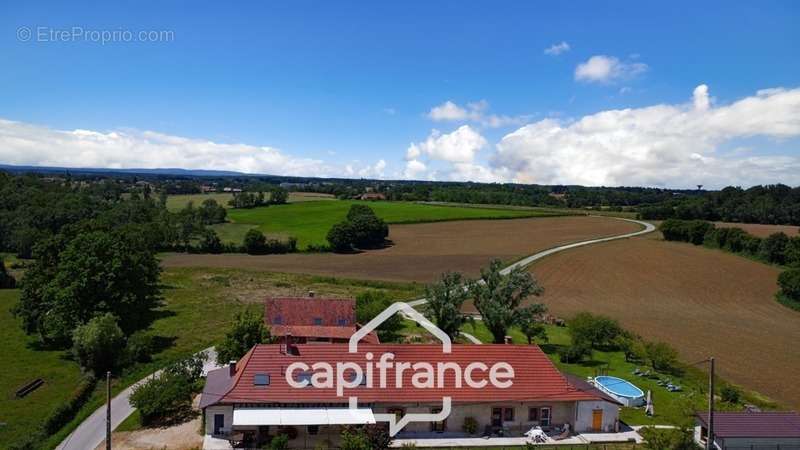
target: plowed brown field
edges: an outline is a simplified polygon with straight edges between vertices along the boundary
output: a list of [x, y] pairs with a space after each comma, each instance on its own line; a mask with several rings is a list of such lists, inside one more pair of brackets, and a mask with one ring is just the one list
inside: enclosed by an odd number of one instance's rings
[[774, 298], [779, 269], [728, 253], [682, 243], [668, 242], [658, 239], [658, 232], [642, 237], [615, 241], [574, 249], [545, 258], [530, 268], [545, 288], [543, 299], [555, 315], [567, 317], [582, 310], [609, 315], [617, 319], [626, 327], [650, 339], [667, 341], [678, 349], [686, 362], [697, 361], [714, 354], [721, 376], [796, 408], [800, 407], [800, 314], [781, 305]]
[[316, 274], [352, 278], [403, 281], [429, 282], [438, 278], [443, 271], [457, 271], [474, 277], [493, 257], [509, 262], [544, 249], [571, 242], [626, 233], [641, 229], [639, 225], [614, 218], [579, 216], [502, 220], [476, 220], [390, 226], [390, 238], [395, 245], [388, 248], [347, 255], [330, 253], [251, 256], [238, 254], [206, 255], [170, 254], [163, 258], [164, 267], [217, 267], [262, 269], [267, 271]]

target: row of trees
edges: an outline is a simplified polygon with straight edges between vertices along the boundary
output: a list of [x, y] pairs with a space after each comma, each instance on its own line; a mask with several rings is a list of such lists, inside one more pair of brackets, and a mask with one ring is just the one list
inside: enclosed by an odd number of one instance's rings
[[288, 191], [280, 187], [271, 187], [266, 197], [264, 191], [250, 192], [238, 192], [233, 194], [233, 198], [229, 202], [229, 206], [234, 208], [247, 209], [263, 206], [282, 204], [287, 203], [288, 197]]
[[800, 267], [800, 236], [790, 237], [782, 232], [774, 233], [765, 238], [761, 238], [748, 233], [741, 228], [729, 227], [717, 227], [712, 223], [700, 220], [688, 220], [670, 219], [663, 222], [659, 228], [666, 240], [690, 242], [696, 245], [703, 245], [736, 253], [742, 253], [750, 257], [774, 264], [785, 265], [792, 267]]
[[727, 187], [719, 191], [705, 192], [701, 195], [685, 196], [638, 208], [641, 219], [662, 220], [673, 218], [685, 220], [699, 219], [699, 220], [747, 223], [780, 224], [800, 225], [800, 187], [793, 188], [780, 184], [775, 185], [757, 186], [746, 189], [735, 187]]
[[383, 219], [379, 218], [369, 206], [355, 203], [350, 209], [345, 220], [332, 226], [327, 235], [327, 239], [332, 249], [337, 252], [347, 252], [356, 249], [368, 249], [383, 246], [388, 235], [388, 226]]
[[530, 273], [521, 268], [515, 268], [506, 274], [502, 273], [502, 263], [498, 260], [492, 260], [487, 268], [482, 269], [480, 278], [476, 280], [469, 280], [457, 273], [445, 273], [440, 281], [426, 287], [426, 296], [427, 302], [424, 306], [425, 314], [443, 331], [453, 339], [460, 333], [461, 327], [471, 319], [461, 311], [465, 301], [471, 298], [482, 317], [482, 320], [492, 335], [494, 343], [504, 343], [509, 328], [516, 325], [522, 329], [530, 342], [535, 338], [547, 339], [540, 318], [546, 311], [546, 306], [537, 303], [523, 306], [522, 302], [530, 296], [542, 295], [543, 289]]

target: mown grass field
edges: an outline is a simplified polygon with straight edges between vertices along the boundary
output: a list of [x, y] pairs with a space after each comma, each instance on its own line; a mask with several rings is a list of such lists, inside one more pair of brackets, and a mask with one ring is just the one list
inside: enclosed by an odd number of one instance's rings
[[335, 201], [324, 201], [306, 202], [242, 210], [238, 209], [229, 211], [229, 219], [237, 224], [246, 224], [257, 225], [260, 230], [267, 234], [275, 236], [293, 236], [297, 238], [299, 248], [304, 249], [309, 245], [327, 245], [325, 236], [332, 225], [345, 219], [350, 206], [354, 204], [366, 204], [374, 210], [376, 214], [391, 224], [430, 222], [471, 219], [503, 219], [523, 217], [533, 217], [563, 215], [564, 213], [549, 211], [440, 206], [406, 202], [385, 202]]
[[[311, 289], [321, 296], [350, 297], [369, 289], [383, 290], [396, 299], [407, 299], [419, 297], [421, 289], [420, 285], [350, 280], [320, 276], [283, 274], [235, 269], [191, 269], [167, 269], [162, 275], [164, 303], [150, 329], [163, 346], [150, 363], [138, 365], [124, 371], [113, 381], [112, 391], [116, 393], [138, 380], [171, 362], [211, 346], [220, 341], [237, 313], [250, 309], [261, 313], [265, 296], [273, 295], [303, 296]], [[18, 300], [19, 290], [1, 290], [0, 295], [0, 355], [5, 365], [0, 374], [0, 421], [7, 424], [0, 427], [0, 448], [6, 448], [36, 429], [54, 408], [69, 397], [81, 379], [80, 370], [76, 363], [67, 358], [65, 351], [46, 351], [35, 349], [35, 339], [24, 334], [9, 310]], [[88, 402], [68, 425], [44, 444], [44, 448], [53, 448], [105, 401], [105, 386], [101, 381]], [[21, 400], [14, 400], [14, 390], [35, 378], [44, 378], [45, 384], [32, 394]]]
[[[173, 211], [177, 211], [183, 208], [191, 201], [195, 206], [199, 206], [205, 199], [214, 199], [219, 204], [227, 208], [228, 206], [228, 201], [232, 199], [233, 193], [216, 192], [218, 193], [194, 194], [172, 195], [168, 196], [166, 205], [168, 210]], [[323, 200], [334, 200], [333, 196], [329, 194], [304, 192], [290, 192], [288, 198], [288, 202], [292, 203]]]
[[[81, 378], [80, 370], [77, 364], [64, 357], [64, 352], [37, 350], [35, 346], [35, 340], [24, 334], [17, 319], [9, 311], [18, 302], [19, 290], [0, 290], [0, 358], [3, 362], [3, 368], [0, 372], [0, 424], [0, 448], [6, 448], [10, 444], [27, 435], [29, 431], [37, 427], [57, 404], [67, 399], [78, 385]], [[24, 398], [19, 399], [15, 398], [15, 390], [37, 378], [45, 380], [42, 386]]]

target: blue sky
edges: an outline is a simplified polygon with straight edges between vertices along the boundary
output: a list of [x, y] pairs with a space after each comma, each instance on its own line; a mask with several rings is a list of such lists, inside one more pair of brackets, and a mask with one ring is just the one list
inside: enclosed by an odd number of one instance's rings
[[[0, 5], [0, 118], [5, 121], [0, 129], [0, 162], [12, 163], [135, 166], [169, 164], [303, 175], [326, 175], [597, 184], [693, 185], [696, 179], [714, 185], [780, 181], [797, 185], [800, 121], [796, 90], [800, 85], [800, 6], [795, 2], [673, 2], [645, 5], [638, 2], [215, 2], [21, 2]], [[85, 36], [92, 31], [168, 31], [172, 36], [164, 41], [99, 43]], [[604, 112], [629, 109], [635, 113], [608, 125], [616, 130], [650, 129], [645, 135], [625, 136], [581, 124]], [[762, 116], [743, 133], [733, 124], [719, 125], [722, 116]], [[705, 84], [709, 106], [702, 115], [692, 113], [695, 88]], [[757, 91], [782, 87], [783, 92], [762, 94], [763, 106], [725, 111], [737, 102], [760, 98]], [[681, 130], [661, 144], [652, 144], [654, 131], [677, 121]], [[55, 41], [48, 32], [83, 28], [84, 36]], [[646, 108], [675, 107], [652, 121]], [[433, 115], [431, 110], [450, 101], [450, 114]], [[407, 171], [411, 160], [424, 164], [425, 170]], [[592, 162], [586, 167], [566, 167], [576, 159]], [[698, 135], [697, 128], [716, 128], [717, 133]], [[21, 28], [31, 30], [31, 39], [20, 38]], [[699, 161], [725, 170], [696, 167]], [[544, 51], [561, 43], [561, 53]], [[215, 152], [228, 156], [222, 160], [207, 156]], [[692, 180], [685, 179], [686, 168], [691, 166]]]

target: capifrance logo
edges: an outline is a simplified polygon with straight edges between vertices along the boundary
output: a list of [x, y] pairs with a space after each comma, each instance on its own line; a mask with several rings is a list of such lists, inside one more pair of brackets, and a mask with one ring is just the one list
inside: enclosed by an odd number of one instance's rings
[[[388, 352], [377, 354], [368, 351], [361, 362], [351, 361], [338, 361], [335, 365], [324, 361], [310, 363], [299, 361], [290, 364], [285, 371], [286, 382], [293, 388], [302, 389], [310, 388], [334, 389], [338, 397], [348, 397], [349, 409], [358, 409], [358, 397], [349, 393], [353, 389], [370, 389], [405, 388], [406, 374], [410, 374], [410, 385], [415, 389], [445, 389], [445, 379], [448, 372], [452, 374], [452, 387], [459, 388], [466, 386], [477, 390], [490, 385], [500, 389], [507, 389], [513, 385], [514, 369], [509, 363], [500, 361], [490, 365], [480, 361], [469, 362], [462, 367], [462, 363], [451, 361], [440, 361], [435, 364], [424, 361], [398, 361], [394, 353]], [[398, 313], [414, 321], [427, 330], [441, 342], [443, 355], [452, 354], [452, 343], [450, 337], [407, 303], [395, 302], [354, 333], [349, 340], [348, 354], [358, 353], [358, 345], [361, 340], [393, 315]], [[448, 418], [452, 409], [452, 396], [443, 396], [437, 413], [407, 413], [400, 417], [393, 413], [373, 413], [376, 422], [388, 422], [390, 435], [394, 436], [411, 422], [439, 422]], [[390, 373], [394, 379], [394, 385], [387, 384]]]

